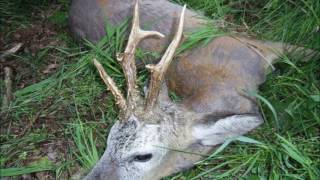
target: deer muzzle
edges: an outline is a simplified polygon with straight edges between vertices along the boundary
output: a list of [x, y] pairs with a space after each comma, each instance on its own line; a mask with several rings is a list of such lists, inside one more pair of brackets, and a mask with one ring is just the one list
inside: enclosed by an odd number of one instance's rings
[[102, 157], [99, 162], [84, 179], [85, 180], [120, 180], [120, 179], [117, 172], [117, 165], [111, 159], [111, 158], [106, 157]]

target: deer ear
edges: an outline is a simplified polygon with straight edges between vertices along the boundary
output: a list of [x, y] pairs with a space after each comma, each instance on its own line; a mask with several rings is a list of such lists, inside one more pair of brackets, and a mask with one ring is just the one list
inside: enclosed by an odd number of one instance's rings
[[[202, 124], [196, 124], [192, 129], [192, 134], [196, 141], [200, 141], [202, 145], [211, 146], [217, 145], [223, 143], [227, 139], [236, 137], [244, 134], [252, 130], [264, 122], [260, 116], [248, 115], [234, 115], [226, 117], [217, 120], [213, 119], [213, 120], [208, 119], [204, 120]], [[209, 118], [211, 117], [206, 117]]]

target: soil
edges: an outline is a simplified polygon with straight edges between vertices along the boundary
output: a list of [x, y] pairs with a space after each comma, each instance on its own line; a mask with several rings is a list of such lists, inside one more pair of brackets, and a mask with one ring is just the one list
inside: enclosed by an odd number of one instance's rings
[[[37, 55], [37, 54], [48, 47], [52, 47], [65, 44], [57, 39], [57, 29], [54, 25], [44, 21], [39, 22], [35, 22], [31, 24], [27, 27], [20, 28], [15, 31], [4, 36], [1, 34], [0, 42], [1, 46], [0, 47], [4, 47], [3, 51], [6, 49], [10, 49], [13, 45], [19, 43], [23, 43], [23, 45], [20, 49], [16, 54], [17, 56], [22, 55], [27, 55], [34, 59]], [[0, 65], [0, 70], [7, 66], [11, 67], [14, 71], [15, 75], [19, 74], [23, 74], [19, 80], [19, 84], [16, 84], [17, 89], [25, 88], [25, 86], [33, 84], [39, 81], [39, 78], [44, 74], [38, 74], [41, 73], [41, 69], [36, 69], [35, 73], [35, 68], [31, 68], [31, 62], [24, 62], [27, 60], [21, 60], [15, 56], [7, 58], [3, 63], [3, 59]], [[47, 66], [58, 63], [51, 59], [43, 63], [42, 67], [43, 66]], [[48, 74], [53, 71], [44, 70], [45, 74]], [[3, 71], [1, 71], [0, 74], [1, 78], [3, 75]], [[5, 45], [5, 42], [10, 42], [9, 45]]]
[[[35, 13], [31, 19], [36, 19], [36, 20], [27, 25], [22, 25], [15, 30], [11, 30], [9, 26], [6, 32], [0, 32], [0, 53], [13, 47], [17, 43], [23, 43], [23, 45], [17, 53], [13, 56], [0, 60], [0, 78], [3, 79], [3, 69], [7, 66], [12, 67], [14, 74], [14, 83], [13, 92], [38, 82], [54, 73], [59, 66], [59, 61], [50, 51], [50, 57], [45, 57], [43, 61], [36, 65], [32, 62], [29, 61], [37, 58], [41, 52], [46, 50], [50, 47], [66, 47], [65, 42], [57, 38], [60, 31], [65, 31], [66, 27], [64, 29], [54, 24], [47, 21], [47, 15], [43, 16], [39, 16], [39, 13]], [[31, 117], [26, 116], [18, 120], [19, 122], [14, 121], [6, 114], [1, 114], [0, 122], [1, 126], [0, 130], [1, 138], [1, 144], [3, 143], [2, 135], [8, 134], [12, 137], [19, 139], [24, 137], [28, 133], [36, 133], [39, 131], [45, 131], [48, 136], [47, 140], [34, 145], [36, 150], [30, 154], [21, 162], [21, 166], [26, 166], [33, 162], [37, 162], [41, 158], [45, 157], [54, 164], [64, 162], [68, 157], [68, 150], [73, 144], [65, 137], [62, 124], [53, 116], [48, 115], [44, 116], [42, 114], [52, 103], [50, 99], [47, 99], [46, 101], [37, 113]], [[53, 174], [48, 172], [40, 172], [13, 178], [5, 178], [8, 179], [55, 179]], [[2, 168], [14, 167], [14, 162], [7, 162]], [[50, 12], [44, 11], [40, 14], [52, 14], [52, 8], [48, 11]], [[73, 174], [63, 174], [62, 177], [69, 177]], [[24, 57], [30, 57], [27, 59]]]

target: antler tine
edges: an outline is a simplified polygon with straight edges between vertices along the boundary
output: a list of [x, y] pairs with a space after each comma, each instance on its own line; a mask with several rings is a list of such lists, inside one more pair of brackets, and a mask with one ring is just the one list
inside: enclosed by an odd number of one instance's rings
[[156, 65], [147, 65], [146, 67], [151, 73], [151, 79], [149, 88], [149, 92], [147, 96], [145, 109], [148, 111], [149, 110], [153, 107], [157, 100], [160, 90], [163, 79], [166, 72], [169, 66], [172, 61], [175, 51], [177, 48], [180, 42], [182, 36], [184, 23], [184, 19], [186, 7], [186, 4], [183, 8], [180, 18], [179, 25], [176, 33], [171, 43], [167, 49], [165, 53], [158, 64]]
[[95, 59], [93, 60], [94, 64], [98, 70], [101, 77], [108, 88], [108, 90], [110, 90], [115, 98], [117, 104], [120, 110], [120, 114], [122, 114], [126, 112], [127, 106], [126, 101], [121, 92], [116, 85], [113, 80], [106, 72], [101, 64]]
[[138, 0], [137, 0], [134, 7], [134, 12], [132, 26], [132, 30], [131, 30], [127, 45], [124, 53], [118, 54], [117, 57], [118, 60], [121, 64], [123, 71], [124, 72], [127, 84], [127, 95], [128, 107], [132, 110], [135, 106], [136, 99], [139, 97], [139, 92], [137, 89], [136, 80], [136, 76], [135, 55], [135, 51], [140, 41], [148, 37], [153, 36], [162, 38], [165, 36], [164, 35], [158, 32], [154, 31], [145, 31], [141, 29], [140, 30], [139, 19], [139, 11]]

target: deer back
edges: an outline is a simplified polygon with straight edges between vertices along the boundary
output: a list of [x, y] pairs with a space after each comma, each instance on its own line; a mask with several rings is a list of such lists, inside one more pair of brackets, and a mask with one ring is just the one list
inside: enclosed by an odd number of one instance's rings
[[[195, 111], [200, 112], [234, 113], [247, 113], [257, 111], [253, 99], [248, 97], [248, 92], [256, 90], [259, 84], [263, 82], [265, 78], [265, 73], [268, 66], [276, 56], [269, 46], [265, 43], [243, 37], [237, 37], [225, 36], [217, 38], [206, 46], [194, 49], [176, 59], [171, 65], [167, 74], [169, 89], [184, 98], [183, 104]], [[72, 31], [76, 36], [94, 41], [100, 40], [105, 34], [105, 20], [113, 25], [117, 25], [132, 16], [133, 0], [96, 0], [89, 3], [88, 0], [78, 0], [71, 6], [70, 19], [70, 26]], [[164, 0], [144, 0], [140, 2], [141, 26], [145, 29], [159, 31], [167, 37], [160, 39], [147, 39], [141, 42], [140, 46], [143, 50], [162, 52], [169, 42], [176, 27], [178, 17], [182, 7]], [[202, 16], [187, 9], [184, 28], [184, 32], [188, 32], [193, 31], [204, 25], [205, 22]]]
[[231, 37], [225, 36], [214, 39], [209, 45], [194, 49], [181, 57], [176, 59], [172, 64], [167, 74], [167, 80], [170, 90], [175, 92], [184, 99], [182, 104], [197, 112], [214, 112], [219, 114], [224, 113], [236, 114], [249, 113], [253, 113], [257, 111], [253, 98], [249, 96], [250, 92], [255, 91], [260, 84], [265, 81], [265, 74], [268, 64], [265, 59], [238, 40]]
[[[94, 42], [97, 42], [105, 36], [105, 25], [108, 23], [114, 26], [118, 25], [125, 20], [129, 20], [132, 16], [132, 8], [135, 1], [133, 0], [73, 0], [70, 10], [69, 24], [72, 34], [77, 38], [84, 38]], [[146, 30], [152, 30], [160, 32], [166, 37], [162, 39], [145, 39], [140, 45], [144, 50], [162, 52], [167, 46], [174, 33], [178, 19], [179, 13], [182, 9], [182, 7], [164, 0], [144, 0], [140, 2], [140, 16], [141, 27]], [[201, 26], [204, 20], [200, 19], [198, 14], [186, 9], [186, 21], [184, 27], [184, 31], [191, 31]]]

